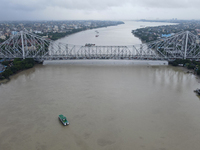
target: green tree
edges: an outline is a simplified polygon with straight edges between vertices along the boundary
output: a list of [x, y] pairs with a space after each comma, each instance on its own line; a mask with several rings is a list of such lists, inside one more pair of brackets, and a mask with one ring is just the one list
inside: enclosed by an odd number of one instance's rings
[[8, 66], [9, 65], [9, 61], [3, 61], [2, 63], [3, 65]]
[[14, 73], [9, 69], [6, 69], [2, 74], [2, 76], [6, 77], [4, 78], [10, 78], [8, 77]]

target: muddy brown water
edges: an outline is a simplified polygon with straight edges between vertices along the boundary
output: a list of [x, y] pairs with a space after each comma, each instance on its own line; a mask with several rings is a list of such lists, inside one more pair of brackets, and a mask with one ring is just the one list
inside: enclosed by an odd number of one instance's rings
[[[193, 90], [199, 87], [198, 81], [194, 75], [186, 73], [180, 69], [168, 66], [145, 66], [123, 65], [84, 65], [57, 64], [53, 65], [39, 65], [33, 68], [12, 76], [8, 83], [0, 85], [0, 150], [28, 150], [56, 150], [95, 150], [179, 150], [195, 150], [200, 149], [199, 141], [200, 137], [200, 102], [198, 97], [194, 94]], [[58, 119], [58, 114], [65, 114], [71, 124], [68, 126], [63, 126]]]

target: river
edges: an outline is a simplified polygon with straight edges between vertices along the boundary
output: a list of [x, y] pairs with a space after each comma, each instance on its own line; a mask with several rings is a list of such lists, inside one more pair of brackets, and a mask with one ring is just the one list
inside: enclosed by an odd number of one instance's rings
[[[58, 63], [46, 65], [37, 65], [33, 68], [14, 75], [8, 83], [0, 85], [0, 149], [3, 150], [72, 150], [190, 150], [195, 150], [200, 149], [199, 141], [200, 137], [200, 99], [194, 94], [193, 90], [199, 87], [199, 80], [195, 75], [186, 73], [182, 69], [169, 66], [153, 66], [143, 65], [115, 64], [111, 63], [104, 64], [72, 64]], [[98, 29], [100, 36], [96, 38], [93, 30], [84, 31], [64, 38], [59, 40], [61, 41], [79, 45], [87, 43], [103, 44], [103, 38], [116, 35], [110, 42], [106, 39], [105, 44], [136, 44], [139, 40], [131, 34], [131, 30], [135, 28], [140, 27], [141, 23], [135, 22], [128, 22], [127, 24], [111, 27]], [[63, 126], [58, 119], [59, 114], [65, 114], [70, 122], [70, 126]], [[159, 23], [145, 23], [141, 25], [159, 25]], [[132, 40], [126, 39], [126, 35], [130, 36]], [[135, 25], [131, 29], [131, 24]], [[121, 32], [117, 30], [121, 28]], [[129, 33], [125, 33], [126, 29]]]
[[[94, 44], [98, 46], [122, 46], [126, 45], [126, 46], [130, 45], [141, 44], [141, 40], [134, 36], [131, 32], [136, 29], [139, 28], [151, 26], [170, 25], [172, 25], [172, 23], [152, 22], [141, 22], [129, 21], [125, 21], [125, 24], [120, 25], [116, 26], [112, 26], [105, 28], [103, 28], [88, 30], [81, 32], [80, 33], [71, 35], [58, 40], [58, 42], [76, 45], [85, 45], [86, 43], [90, 43]], [[97, 33], [100, 36], [96, 37]], [[98, 33], [94, 32], [96, 31], [100, 32]]]

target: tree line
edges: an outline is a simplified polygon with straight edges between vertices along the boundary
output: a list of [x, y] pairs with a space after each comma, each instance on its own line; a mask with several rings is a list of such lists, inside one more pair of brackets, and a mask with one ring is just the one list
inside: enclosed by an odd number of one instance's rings
[[33, 67], [35, 63], [34, 59], [30, 58], [22, 59], [20, 58], [16, 58], [12, 61], [4, 61], [3, 60], [2, 65], [7, 66], [4, 72], [0, 74], [0, 80], [4, 79], [8, 79], [10, 75], [12, 75], [18, 72], [26, 69], [31, 68]]
[[182, 66], [187, 68], [188, 69], [192, 69], [198, 74], [196, 75], [200, 75], [200, 62], [192, 60], [186, 59], [177, 59], [174, 61], [168, 63], [171, 64], [173, 66], [177, 66], [182, 65]]

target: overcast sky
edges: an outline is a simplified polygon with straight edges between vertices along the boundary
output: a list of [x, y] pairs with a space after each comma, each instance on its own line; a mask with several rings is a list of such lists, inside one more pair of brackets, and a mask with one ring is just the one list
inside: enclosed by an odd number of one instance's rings
[[200, 19], [200, 0], [0, 0], [0, 21], [9, 20], [86, 20], [90, 19], [95, 20], [114, 20], [147, 19], [170, 19], [174, 18], [181, 19]]

